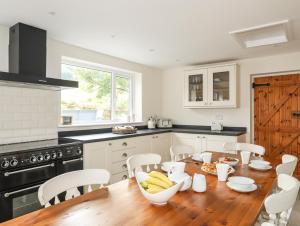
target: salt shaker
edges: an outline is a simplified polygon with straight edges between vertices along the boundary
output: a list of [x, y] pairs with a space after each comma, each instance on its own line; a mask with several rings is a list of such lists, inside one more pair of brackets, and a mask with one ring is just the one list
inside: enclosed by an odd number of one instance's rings
[[195, 173], [193, 177], [193, 181], [192, 188], [195, 192], [205, 192], [206, 190], [206, 180], [205, 176], [201, 174], [197, 174]]

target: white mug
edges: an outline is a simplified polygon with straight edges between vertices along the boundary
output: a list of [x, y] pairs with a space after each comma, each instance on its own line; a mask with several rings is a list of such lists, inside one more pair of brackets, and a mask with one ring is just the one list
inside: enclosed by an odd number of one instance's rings
[[226, 181], [228, 176], [228, 171], [230, 167], [228, 164], [219, 163], [217, 164], [216, 165], [218, 180], [221, 181]]
[[204, 152], [206, 153], [202, 153], [202, 156], [201, 154], [204, 163], [211, 163], [212, 155], [212, 153], [210, 152]]
[[206, 190], [206, 180], [205, 176], [201, 174], [197, 174], [195, 173], [193, 177], [193, 181], [192, 188], [195, 192], [205, 192]]
[[242, 151], [240, 152], [241, 156], [242, 164], [248, 164], [250, 159], [251, 152], [247, 151]]
[[175, 162], [173, 163], [172, 163], [169, 170], [168, 171], [168, 176], [169, 176], [174, 173], [184, 173], [185, 169], [186, 163], [182, 162]]
[[179, 183], [183, 181], [184, 181], [184, 182], [180, 189], [178, 190], [180, 191], [184, 191], [188, 190], [191, 186], [192, 184], [192, 180], [191, 176], [190, 176], [186, 173], [180, 173], [176, 172], [174, 173], [173, 173], [169, 175], [169, 179], [174, 182]]

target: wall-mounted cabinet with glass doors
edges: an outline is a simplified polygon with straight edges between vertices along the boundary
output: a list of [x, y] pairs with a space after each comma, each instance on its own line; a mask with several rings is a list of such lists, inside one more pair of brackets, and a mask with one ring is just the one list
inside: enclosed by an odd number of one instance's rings
[[237, 78], [237, 64], [231, 64], [229, 65], [224, 65], [201, 68], [190, 70], [185, 71], [184, 84], [184, 107], [187, 108], [236, 108], [237, 106], [236, 84]]

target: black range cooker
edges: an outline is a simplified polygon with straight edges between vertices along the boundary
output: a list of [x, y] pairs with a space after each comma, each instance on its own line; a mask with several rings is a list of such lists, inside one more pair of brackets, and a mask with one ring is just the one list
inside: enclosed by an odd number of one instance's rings
[[66, 172], [83, 169], [83, 143], [71, 141], [63, 138], [56, 139], [30, 142], [2, 145], [0, 145], [0, 222], [2, 222], [41, 208], [38, 200], [37, 193], [39, 186], [49, 179]]

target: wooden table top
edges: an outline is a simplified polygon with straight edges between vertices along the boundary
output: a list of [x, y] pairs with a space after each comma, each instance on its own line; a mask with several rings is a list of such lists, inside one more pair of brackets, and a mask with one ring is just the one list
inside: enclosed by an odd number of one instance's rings
[[[276, 173], [273, 164], [273, 169], [265, 172], [255, 171], [239, 164], [234, 175], [240, 175], [253, 178], [258, 186], [256, 191], [249, 193], [239, 193], [231, 190], [226, 186], [225, 182], [218, 182], [217, 177], [204, 173], [200, 168], [202, 164], [191, 163], [187, 163], [186, 172], [191, 175], [195, 173], [201, 173], [206, 175], [207, 185], [207, 191], [203, 193], [197, 193], [190, 189], [184, 192], [179, 192], [169, 200], [168, 204], [164, 206], [156, 206], [149, 203], [143, 196], [140, 191], [134, 178], [116, 183], [111, 185], [106, 189], [97, 190], [68, 201], [63, 202], [57, 205], [42, 209], [0, 224], [3, 226], [48, 226], [52, 225], [75, 226], [108, 226], [112, 225], [119, 226], [143, 226], [147, 225], [156, 226], [194, 225], [201, 226], [249, 226], [254, 224], [263, 206], [263, 201], [271, 190], [276, 177]], [[213, 159], [216, 160], [223, 154], [217, 153], [213, 153]]]

